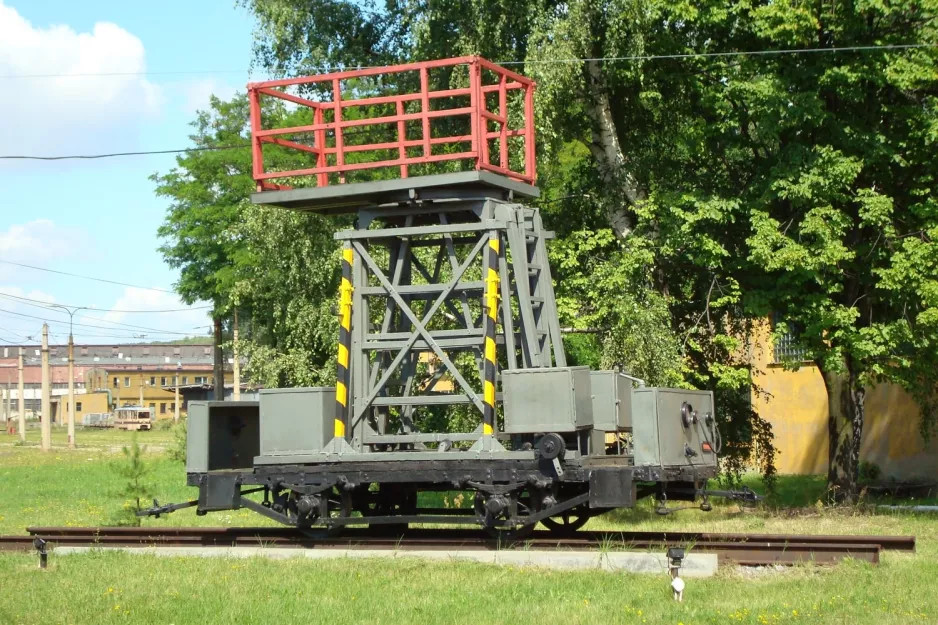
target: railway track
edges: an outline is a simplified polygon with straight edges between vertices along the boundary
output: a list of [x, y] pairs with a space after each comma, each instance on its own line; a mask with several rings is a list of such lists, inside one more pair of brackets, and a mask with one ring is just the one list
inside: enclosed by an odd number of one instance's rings
[[472, 550], [512, 549], [551, 550], [665, 551], [670, 547], [685, 547], [692, 551], [718, 554], [721, 562], [749, 566], [811, 562], [828, 565], [849, 557], [878, 564], [882, 550], [915, 551], [915, 538], [911, 536], [790, 535], [683, 532], [581, 531], [571, 537], [560, 537], [547, 531], [538, 531], [523, 540], [513, 542], [494, 539], [480, 530], [410, 529], [402, 533], [364, 529], [346, 529], [341, 536], [333, 537], [314, 531], [303, 531], [292, 528], [264, 527], [199, 528], [29, 527], [25, 536], [0, 536], [0, 550], [15, 551], [34, 549], [34, 539], [41, 538], [49, 545], [120, 547], [168, 546], [205, 547], [259, 547], [323, 549]]

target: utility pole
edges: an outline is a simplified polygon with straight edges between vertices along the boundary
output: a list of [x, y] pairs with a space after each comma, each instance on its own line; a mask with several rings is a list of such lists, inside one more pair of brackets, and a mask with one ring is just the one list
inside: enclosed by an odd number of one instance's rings
[[51, 304], [50, 307], [58, 308], [68, 312], [70, 319], [70, 327], [68, 343], [68, 415], [67, 419], [68, 423], [68, 449], [75, 449], [75, 404], [74, 381], [74, 352], [73, 329], [73, 316], [79, 310], [85, 309], [82, 307], [75, 307], [71, 308], [56, 304]]
[[6, 388], [4, 398], [4, 407], [5, 425], [8, 433], [10, 433], [11, 426], [12, 408], [11, 384], [8, 378], [6, 385]]
[[41, 449], [48, 452], [51, 448], [51, 394], [49, 353], [48, 336], [48, 326], [45, 322], [42, 327], [41, 360]]
[[181, 367], [181, 362], [177, 362], [177, 367], [176, 374], [174, 377], [175, 397], [174, 408], [174, 423], [178, 423], [180, 416], [180, 403], [179, 380], [179, 370]]
[[24, 348], [20, 346], [18, 357], [18, 384], [19, 430], [20, 439], [25, 442], [26, 438], [25, 402], [24, 385]]
[[224, 398], [223, 392], [224, 388], [224, 367], [222, 345], [222, 320], [217, 312], [213, 319], [214, 331], [214, 362], [213, 366], [214, 380], [214, 400], [221, 402]]
[[240, 374], [239, 351], [239, 345], [238, 310], [234, 308], [233, 326], [232, 330], [233, 340], [233, 401], [240, 401]]
[[75, 449], [75, 409], [74, 376], [74, 347], [73, 336], [70, 328], [68, 343], [68, 423], [67, 429], [68, 431], [68, 441], [67, 445], [69, 449]]
[[144, 406], [144, 379], [142, 373], [141, 376], [139, 390], [139, 404], [141, 408]]

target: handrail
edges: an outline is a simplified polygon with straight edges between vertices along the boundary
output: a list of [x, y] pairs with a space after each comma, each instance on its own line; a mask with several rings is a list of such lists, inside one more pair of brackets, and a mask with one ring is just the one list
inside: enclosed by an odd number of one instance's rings
[[[456, 58], [335, 72], [305, 77], [248, 83], [252, 141], [253, 175], [258, 191], [291, 188], [274, 180], [310, 176], [320, 188], [335, 182], [344, 183], [348, 173], [369, 169], [398, 168], [401, 178], [408, 178], [412, 166], [449, 161], [469, 161], [474, 169], [495, 172], [515, 180], [533, 184], [536, 178], [533, 108], [534, 81], [479, 57], [469, 56]], [[354, 98], [356, 85], [343, 85], [344, 81], [409, 73], [419, 74], [419, 89], [412, 92]], [[312, 123], [291, 127], [266, 127], [263, 115], [265, 98], [273, 98], [312, 110]], [[264, 150], [265, 144], [311, 155], [313, 166], [282, 170], [266, 168]], [[468, 86], [431, 90], [430, 71], [459, 66], [468, 67]], [[395, 140], [346, 145], [346, 139], [362, 134], [348, 129], [384, 126], [397, 136]], [[465, 133], [465, 123], [457, 134], [443, 134], [439, 120], [468, 117], [469, 134]], [[316, 95], [289, 93], [285, 89], [318, 86], [325, 92]], [[368, 117], [366, 107], [386, 108], [375, 116]], [[524, 149], [511, 149], [511, 139], [519, 139]], [[351, 107], [359, 107], [353, 119], [343, 114]], [[493, 110], [489, 110], [488, 101], [493, 95], [498, 99]], [[445, 109], [446, 101], [461, 100], [459, 105]], [[389, 150], [396, 155], [391, 159], [376, 153]], [[448, 151], [434, 151], [434, 146], [451, 146]], [[394, 111], [388, 115], [387, 105], [393, 105]], [[510, 126], [516, 120], [523, 124], [519, 127]]]

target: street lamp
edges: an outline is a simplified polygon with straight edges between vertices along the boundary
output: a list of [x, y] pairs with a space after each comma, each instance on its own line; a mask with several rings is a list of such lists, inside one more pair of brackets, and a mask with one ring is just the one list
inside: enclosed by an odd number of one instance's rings
[[73, 350], [74, 346], [73, 335], [73, 320], [74, 314], [80, 310], [89, 309], [86, 307], [67, 307], [63, 305], [55, 304], [48, 305], [53, 308], [61, 309], [69, 314], [68, 365], [68, 448], [75, 449], [75, 406], [74, 383], [74, 357]]

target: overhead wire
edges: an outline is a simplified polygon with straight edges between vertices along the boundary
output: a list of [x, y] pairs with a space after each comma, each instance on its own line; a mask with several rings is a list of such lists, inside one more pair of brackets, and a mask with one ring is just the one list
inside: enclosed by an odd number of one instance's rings
[[162, 314], [180, 312], [187, 312], [193, 310], [210, 309], [212, 305], [198, 306], [194, 306], [185, 308], [154, 310], [141, 310], [107, 309], [97, 308], [90, 306], [79, 306], [62, 304], [51, 302], [0, 292], [0, 297], [18, 300], [23, 302], [42, 306], [43, 307], [59, 307], [80, 309], [95, 312], [109, 313], [107, 312], [132, 314], [141, 313], [157, 313]]
[[[60, 325], [69, 325], [69, 321], [60, 319], [51, 319], [8, 310], [4, 309], [0, 309], [0, 313], [38, 320], [48, 323], [54, 323]], [[139, 330], [147, 330], [159, 334], [167, 334], [187, 336], [187, 333], [181, 332], [162, 330], [137, 326], [127, 326]], [[85, 327], [90, 328], [101, 329], [116, 332], [122, 329], [109, 326], [100, 326], [92, 324], [84, 324], [79, 322], [75, 322], [70, 324], [76, 327]], [[108, 322], [105, 320], [94, 319], [96, 320]]]
[[41, 271], [42, 271], [105, 283], [134, 288], [171, 294], [176, 295], [174, 291], [167, 290], [155, 287], [145, 287], [137, 285], [95, 277], [88, 276], [41, 267], [40, 267], [1, 259], [0, 263]]
[[[890, 44], [859, 46], [825, 47], [716, 52], [693, 52], [685, 53], [595, 57], [587, 58], [514, 60], [501, 61], [495, 62], [503, 66], [561, 64], [589, 62], [612, 62], [726, 57], [731, 56], [757, 56], [846, 52], [903, 50], [938, 47], [938, 44], [922, 43], [912, 44]], [[33, 74], [12, 74], [0, 75], [0, 79], [26, 79], [100, 77], [230, 74], [250, 74], [251, 69], [226, 69], [224, 70], [184, 70], [124, 72], [88, 72]], [[322, 72], [337, 71], [349, 71], [367, 69], [380, 69], [389, 65], [356, 65], [354, 66], [310, 66], [303, 69]]]
[[[101, 326], [97, 326], [103, 329], [114, 331], [127, 331], [122, 329], [126, 327], [134, 332], [145, 331], [161, 334], [187, 334], [174, 331], [123, 323], [86, 315], [78, 315], [79, 319], [91, 320], [110, 324], [121, 327]], [[33, 304], [31, 305], [56, 312], [61, 312], [57, 309], [38, 306]], [[64, 319], [52, 319], [55, 321], [64, 324], [70, 323]], [[95, 326], [86, 324], [90, 328]], [[77, 322], [72, 325], [79, 325]], [[12, 314], [20, 314], [15, 312]]]
[[[501, 61], [496, 64], [507, 66], [566, 64], [592, 62], [621, 62], [758, 56], [778, 56], [783, 55], [883, 51], [898, 51], [938, 48], [938, 44], [925, 43], [857, 46], [824, 47], [715, 52], [705, 52], [595, 57], [585, 58], [513, 60]], [[170, 154], [250, 148], [250, 143], [226, 146], [206, 146], [189, 148], [131, 151], [91, 154], [46, 156], [42, 155], [0, 155], [2, 160], [35, 160], [39, 161], [88, 160], [117, 157]], [[59, 74], [40, 74], [2, 75], [0, 79], [145, 75], [161, 75], [195, 73], [231, 73], [244, 70], [216, 70], [212, 72], [201, 72], [186, 70], [177, 72], [114, 72]], [[327, 72], [334, 70], [379, 69], [389, 65], [348, 67], [334, 66], [313, 66], [305, 69]], [[348, 137], [354, 133], [345, 133]]]

